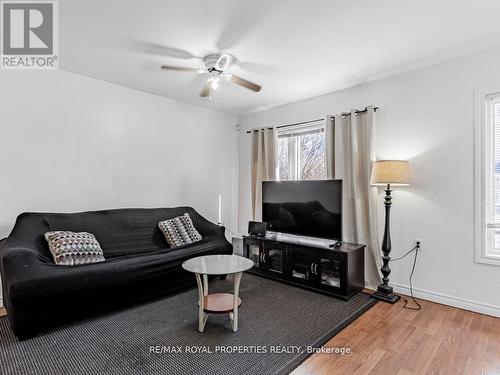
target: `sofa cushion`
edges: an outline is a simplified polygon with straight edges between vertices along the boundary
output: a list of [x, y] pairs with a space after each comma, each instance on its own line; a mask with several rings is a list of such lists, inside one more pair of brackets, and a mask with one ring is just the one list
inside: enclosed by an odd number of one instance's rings
[[105, 260], [99, 243], [93, 234], [85, 232], [57, 231], [51, 231], [44, 234], [45, 238], [47, 241], [55, 263], [59, 265], [76, 265], [101, 262]]
[[200, 241], [202, 237], [199, 232], [195, 228], [191, 219], [188, 213], [184, 213], [183, 215], [170, 219], [159, 222], [158, 226], [164, 235], [166, 240], [172, 248], [189, 244]]

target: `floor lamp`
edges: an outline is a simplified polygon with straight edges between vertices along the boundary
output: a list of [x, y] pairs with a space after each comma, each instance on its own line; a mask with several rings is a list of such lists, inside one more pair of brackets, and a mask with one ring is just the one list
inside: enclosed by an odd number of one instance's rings
[[391, 249], [390, 226], [390, 211], [392, 202], [391, 189], [392, 186], [409, 186], [409, 167], [407, 161], [399, 160], [381, 160], [374, 162], [372, 169], [371, 185], [382, 186], [386, 186], [385, 193], [385, 223], [382, 247], [383, 257], [382, 255], [383, 264], [381, 271], [383, 276], [381, 284], [377, 287], [377, 291], [371, 294], [373, 298], [393, 304], [401, 298], [393, 292], [393, 288], [389, 284], [389, 275], [391, 271], [389, 266]]

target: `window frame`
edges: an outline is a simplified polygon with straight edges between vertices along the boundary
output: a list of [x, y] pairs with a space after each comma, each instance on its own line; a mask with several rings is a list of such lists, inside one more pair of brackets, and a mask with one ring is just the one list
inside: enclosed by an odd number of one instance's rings
[[474, 139], [474, 244], [475, 262], [480, 263], [500, 266], [500, 250], [491, 250], [488, 245], [487, 200], [488, 166], [490, 163], [487, 156], [488, 138], [488, 128], [491, 117], [490, 103], [493, 98], [500, 98], [500, 86], [479, 89], [475, 91]]
[[[298, 140], [300, 136], [318, 133], [325, 133], [325, 124], [323, 120], [314, 125], [291, 126], [286, 128], [278, 129], [277, 135], [277, 139], [282, 138], [288, 138], [288, 181], [304, 181], [301, 179], [300, 166], [300, 146]], [[280, 175], [280, 174], [278, 169], [277, 174], [278, 180]], [[326, 148], [325, 150], [325, 159], [326, 157]]]

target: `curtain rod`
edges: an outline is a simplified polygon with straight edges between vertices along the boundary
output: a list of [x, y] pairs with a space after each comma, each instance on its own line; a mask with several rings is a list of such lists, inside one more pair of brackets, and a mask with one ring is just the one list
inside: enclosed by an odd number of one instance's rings
[[[317, 119], [306, 121], [282, 125], [276, 127], [277, 129], [287, 127], [306, 124], [311, 123], [322, 121], [324, 121], [324, 118], [320, 118], [322, 119]], [[365, 110], [358, 110], [354, 111], [355, 116], [356, 115], [358, 114], [367, 112], [367, 108], [363, 109]], [[340, 114], [343, 118], [345, 116], [349, 116], [353, 113], [349, 112], [345, 112]], [[259, 131], [261, 129], [254, 129], [253, 130], [249, 130], [245, 133], [249, 134], [250, 133]], [[375, 113], [379, 108], [380, 107], [373, 107]], [[270, 129], [274, 129], [272, 128], [267, 128]], [[334, 119], [334, 117], [331, 118]]]

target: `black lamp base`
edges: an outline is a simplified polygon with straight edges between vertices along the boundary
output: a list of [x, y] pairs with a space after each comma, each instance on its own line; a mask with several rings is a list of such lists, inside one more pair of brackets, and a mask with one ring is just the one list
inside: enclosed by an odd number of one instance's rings
[[378, 290], [371, 294], [370, 296], [375, 299], [385, 302], [393, 304], [397, 302], [400, 298], [400, 296], [393, 293], [393, 288], [387, 285], [382, 284], [378, 286]]
[[382, 257], [383, 265], [381, 269], [382, 276], [382, 284], [378, 285], [377, 291], [371, 294], [371, 297], [378, 300], [393, 304], [397, 302], [401, 297], [393, 293], [393, 288], [389, 284], [389, 276], [391, 271], [389, 266], [391, 249], [390, 228], [390, 211], [392, 198], [391, 195], [390, 184], [387, 184], [385, 199], [385, 222], [384, 235], [382, 245], [382, 251], [383, 255]]

